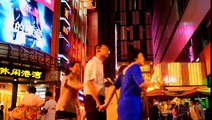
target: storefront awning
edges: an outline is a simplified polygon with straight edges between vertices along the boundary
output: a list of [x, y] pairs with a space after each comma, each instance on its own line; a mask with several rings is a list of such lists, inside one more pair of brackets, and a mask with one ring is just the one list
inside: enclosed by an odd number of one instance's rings
[[203, 88], [195, 88], [191, 90], [186, 91], [183, 93], [177, 96], [180, 97], [184, 97], [188, 98], [195, 97], [207, 97], [211, 95], [211, 89], [207, 87]]
[[160, 96], [172, 96], [170, 97], [174, 96], [173, 97], [177, 96], [177, 93], [175, 92], [164, 90], [166, 89], [158, 88], [160, 89], [155, 89], [151, 91], [148, 91], [146, 94], [146, 96], [150, 97], [157, 96], [157, 97]]

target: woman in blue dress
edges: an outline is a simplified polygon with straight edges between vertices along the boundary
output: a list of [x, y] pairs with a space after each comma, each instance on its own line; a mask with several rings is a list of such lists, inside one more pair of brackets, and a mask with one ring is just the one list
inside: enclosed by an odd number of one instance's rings
[[137, 49], [133, 49], [130, 55], [129, 56], [129, 60], [130, 64], [126, 67], [115, 82], [114, 85], [114, 90], [109, 94], [109, 98], [108, 101], [106, 101], [104, 105], [100, 106], [99, 109], [100, 110], [106, 109], [106, 108], [111, 100], [111, 99], [115, 92], [115, 90], [120, 88], [121, 86], [121, 91], [118, 106], [118, 114], [119, 120], [141, 120], [142, 118], [142, 102], [141, 95], [142, 89], [145, 89], [151, 85], [152, 84], [148, 81], [145, 81], [142, 76], [142, 72], [141, 71], [140, 66], [144, 65], [145, 58], [144, 57], [142, 53]]

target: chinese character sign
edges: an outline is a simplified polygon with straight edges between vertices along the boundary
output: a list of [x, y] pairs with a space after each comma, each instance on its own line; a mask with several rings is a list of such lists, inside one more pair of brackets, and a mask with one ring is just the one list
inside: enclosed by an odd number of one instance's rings
[[35, 70], [22, 69], [16, 68], [0, 67], [0, 76], [2, 75], [7, 76], [11, 76], [25, 78], [39, 79], [43, 79], [44, 78], [44, 74], [43, 71]]

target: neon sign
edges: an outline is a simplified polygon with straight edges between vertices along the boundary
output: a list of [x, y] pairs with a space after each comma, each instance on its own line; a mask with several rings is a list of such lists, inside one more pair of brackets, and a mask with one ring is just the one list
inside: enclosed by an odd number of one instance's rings
[[44, 73], [42, 71], [36, 70], [22, 69], [16, 68], [0, 67], [0, 75], [9, 76], [19, 77], [26, 78], [39, 79], [43, 79]]

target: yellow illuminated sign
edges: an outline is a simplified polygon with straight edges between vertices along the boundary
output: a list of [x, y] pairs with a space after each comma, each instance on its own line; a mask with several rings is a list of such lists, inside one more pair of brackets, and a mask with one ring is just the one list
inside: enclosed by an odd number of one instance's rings
[[65, 16], [67, 20], [68, 18], [68, 16], [69, 12], [67, 8], [65, 8]]
[[63, 31], [67, 36], [68, 34], [68, 30], [64, 25], [63, 27]]
[[1, 67], [0, 68], [0, 75], [11, 76], [22, 77], [26, 78], [30, 78], [41, 79], [42, 77], [43, 72], [34, 70], [35, 71], [31, 70], [28, 70], [15, 68]]

